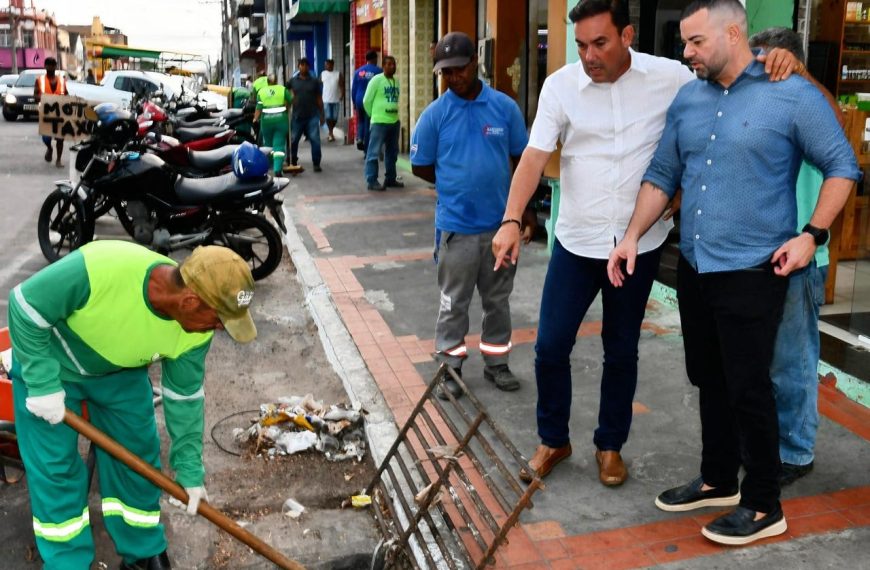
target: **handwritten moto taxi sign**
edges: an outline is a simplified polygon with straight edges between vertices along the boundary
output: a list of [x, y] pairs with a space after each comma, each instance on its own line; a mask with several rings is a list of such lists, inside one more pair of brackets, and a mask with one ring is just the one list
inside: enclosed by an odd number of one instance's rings
[[88, 105], [87, 101], [79, 97], [52, 95], [43, 95], [39, 104], [39, 134], [45, 136], [72, 141], [76, 141], [88, 137], [91, 133], [96, 116], [92, 109]]

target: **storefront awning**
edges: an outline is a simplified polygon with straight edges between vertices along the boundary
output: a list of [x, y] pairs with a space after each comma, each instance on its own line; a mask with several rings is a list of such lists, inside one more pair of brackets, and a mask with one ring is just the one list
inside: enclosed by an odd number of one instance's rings
[[299, 5], [298, 14], [314, 14], [337, 13], [345, 13], [349, 12], [349, 2], [346, 0], [299, 0]]
[[161, 55], [161, 51], [148, 50], [131, 48], [127, 48], [120, 46], [95, 46], [95, 55], [104, 58], [120, 58], [125, 57], [147, 59], [159, 59]]

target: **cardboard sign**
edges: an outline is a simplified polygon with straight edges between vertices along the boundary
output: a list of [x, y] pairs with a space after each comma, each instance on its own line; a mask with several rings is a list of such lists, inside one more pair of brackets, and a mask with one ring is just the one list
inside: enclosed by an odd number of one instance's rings
[[93, 119], [95, 115], [85, 99], [71, 96], [43, 95], [39, 104], [39, 135], [71, 141], [77, 141], [88, 137], [93, 129]]

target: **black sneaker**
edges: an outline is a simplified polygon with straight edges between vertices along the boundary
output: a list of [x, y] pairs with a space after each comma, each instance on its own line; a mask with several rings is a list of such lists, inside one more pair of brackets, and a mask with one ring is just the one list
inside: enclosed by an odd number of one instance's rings
[[319, 164], [315, 164], [313, 167], [313, 171], [316, 172], [322, 172], [322, 169], [320, 165]]
[[702, 528], [702, 534], [712, 541], [726, 545], [746, 545], [758, 540], [783, 534], [787, 529], [787, 524], [781, 508], [778, 504], [776, 509], [769, 513], [759, 520], [755, 521], [756, 511], [740, 506], [733, 511], [716, 519]]
[[298, 166], [298, 157], [295, 157], [291, 158], [291, 165], [294, 166]]
[[367, 190], [372, 191], [384, 191], [385, 187], [379, 184], [375, 183], [376, 184], [368, 183], [367, 186]]
[[141, 559], [129, 564], [122, 561], [120, 568], [120, 570], [171, 570], [171, 566], [166, 551], [148, 558]]
[[403, 182], [396, 180], [392, 181], [387, 181], [384, 183], [384, 187], [387, 188], [404, 188], [405, 186]]
[[507, 365], [497, 365], [492, 367], [488, 366], [484, 368], [484, 377], [488, 380], [495, 383], [497, 388], [504, 391], [517, 391], [520, 387], [520, 381], [514, 375]]
[[[449, 397], [446, 392], [448, 391], [455, 398], [461, 397], [463, 393], [462, 389], [458, 383], [449, 375], [446, 375], [442, 385], [437, 388], [436, 395], [439, 399], [447, 401]], [[453, 369], [457, 376], [462, 377], [462, 371], [458, 367]]]
[[655, 505], [662, 510], [672, 512], [682, 512], [710, 506], [733, 506], [739, 504], [740, 496], [738, 486], [714, 488], [706, 491], [702, 491], [703, 479], [701, 475], [688, 484], [670, 489], [660, 494], [655, 500]]
[[789, 485], [793, 483], [811, 472], [814, 466], [814, 462], [811, 461], [809, 464], [803, 465], [797, 465], [786, 463], [782, 463], [782, 472], [779, 478], [780, 487]]

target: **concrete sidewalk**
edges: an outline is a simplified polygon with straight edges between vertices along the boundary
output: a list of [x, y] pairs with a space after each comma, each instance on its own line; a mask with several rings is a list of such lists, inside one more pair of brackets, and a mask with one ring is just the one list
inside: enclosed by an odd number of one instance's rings
[[[605, 488], [598, 482], [591, 434], [596, 425], [601, 367], [601, 305], [596, 301], [580, 329], [572, 359], [574, 386], [571, 426], [575, 454], [549, 475], [546, 489], [535, 496], [535, 508], [522, 513], [521, 526], [510, 533], [510, 544], [499, 550], [498, 566], [516, 568], [632, 568], [662, 565], [683, 568], [732, 566], [809, 568], [866, 565], [865, 545], [870, 537], [870, 410], [849, 400], [834, 388], [835, 376], [820, 384], [821, 424], [814, 472], [783, 491], [784, 507], [790, 530], [786, 535], [745, 548], [724, 548], [705, 540], [698, 531], [717, 514], [710, 509], [682, 516], [659, 511], [652, 502], [660, 491], [696, 477], [701, 460], [697, 392], [686, 380], [678, 314], [664, 292], [649, 302], [640, 345], [639, 378], [632, 435], [623, 452], [631, 478], [620, 488]], [[309, 263], [308, 288], [329, 300], [322, 310], [339, 316], [320, 333], [339, 348], [334, 353], [339, 367], [349, 371], [350, 392], [358, 391], [372, 401], [371, 389], [378, 390], [397, 423], [401, 425], [437, 368], [431, 356], [439, 297], [432, 254], [435, 193], [428, 185], [403, 171], [406, 188], [373, 193], [365, 189], [362, 154], [351, 147], [324, 142], [323, 174], [309, 170], [295, 178], [284, 203], [296, 227], [290, 239], [297, 267]], [[469, 357], [463, 367], [464, 379], [521, 452], [530, 458], [538, 442], [535, 422], [534, 345], [540, 296], [548, 258], [543, 241], [524, 247], [511, 300], [514, 328], [511, 367], [524, 381], [520, 392], [502, 393], [482, 378], [483, 363], [475, 347], [480, 328], [479, 302], [472, 305]], [[382, 450], [396, 430], [385, 422], [369, 432], [383, 439], [373, 445]], [[300, 163], [310, 167], [307, 144], [300, 148]]]

